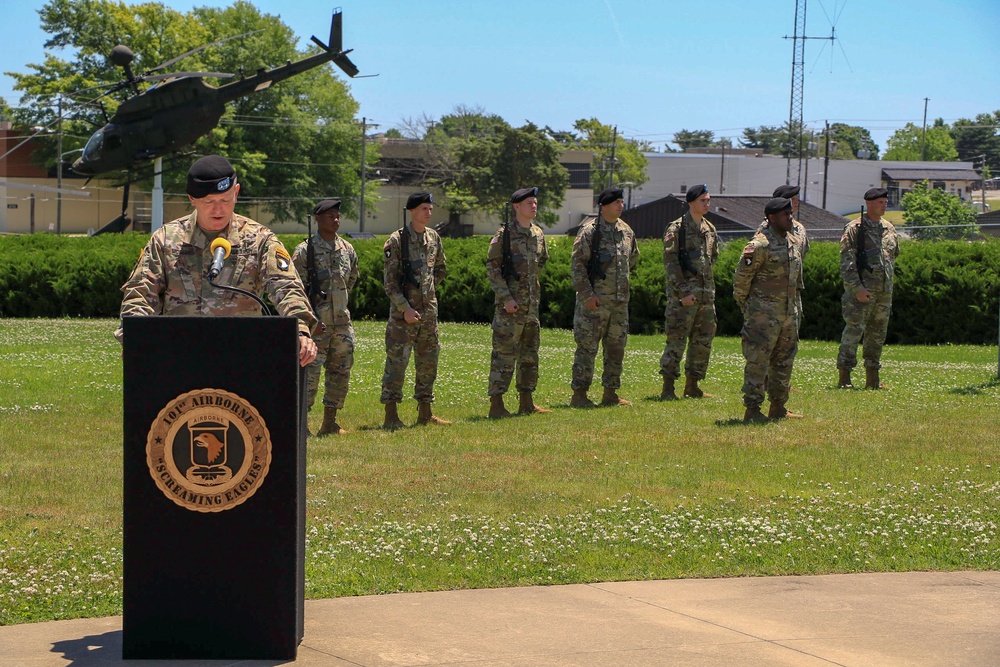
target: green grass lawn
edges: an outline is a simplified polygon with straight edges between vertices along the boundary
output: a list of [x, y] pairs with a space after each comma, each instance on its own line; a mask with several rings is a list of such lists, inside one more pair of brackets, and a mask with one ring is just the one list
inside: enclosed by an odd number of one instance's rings
[[[384, 355], [384, 323], [360, 321], [351, 395], [339, 423], [350, 431], [341, 438], [310, 439], [308, 455], [307, 595], [312, 598], [392, 592], [635, 579], [916, 570], [995, 569], [1000, 567], [1000, 420], [996, 346], [887, 347], [882, 375], [889, 392], [837, 391], [834, 343], [802, 342], [789, 407], [806, 418], [750, 427], [740, 424], [743, 362], [737, 338], [716, 339], [706, 388], [717, 398], [659, 403], [661, 336], [630, 337], [621, 394], [635, 402], [630, 408], [569, 409], [572, 332], [544, 330], [538, 402], [555, 412], [494, 422], [485, 418], [490, 332], [487, 326], [444, 324], [436, 412], [456, 425], [382, 432], [379, 392]], [[121, 351], [110, 335], [117, 323], [105, 320], [0, 320], [0, 624], [121, 614]], [[416, 404], [408, 398], [399, 410], [406, 423], [415, 421]], [[322, 418], [318, 403], [309, 417], [314, 431]]]

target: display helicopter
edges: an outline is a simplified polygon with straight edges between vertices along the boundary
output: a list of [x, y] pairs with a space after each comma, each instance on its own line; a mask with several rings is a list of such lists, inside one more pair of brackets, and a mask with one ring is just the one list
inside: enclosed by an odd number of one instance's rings
[[[71, 166], [74, 173], [90, 177], [111, 171], [132, 170], [150, 160], [173, 154], [190, 145], [216, 127], [224, 114], [226, 103], [266, 89], [275, 83], [331, 61], [352, 79], [360, 72], [347, 55], [354, 49], [344, 50], [342, 44], [342, 12], [338, 9], [333, 12], [329, 39], [327, 45], [313, 35], [311, 39], [323, 52], [271, 69], [260, 68], [253, 76], [242, 75], [240, 80], [216, 87], [206, 84], [204, 78], [230, 78], [232, 74], [213, 72], [177, 72], [165, 74], [150, 74], [207, 47], [200, 47], [162, 64], [140, 76], [135, 75], [130, 66], [135, 56], [125, 45], [118, 45], [111, 51], [110, 60], [124, 70], [126, 78], [104, 94], [128, 89], [134, 94], [120, 104], [108, 122], [90, 137], [81, 155]], [[126, 215], [130, 179], [126, 178], [122, 214], [97, 232], [122, 231], [132, 222]], [[156, 81], [150, 88], [140, 92], [138, 83]]]

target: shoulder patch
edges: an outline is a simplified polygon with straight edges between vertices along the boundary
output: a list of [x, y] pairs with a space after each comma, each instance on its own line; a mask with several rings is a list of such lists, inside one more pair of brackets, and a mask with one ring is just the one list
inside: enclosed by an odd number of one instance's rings
[[288, 271], [291, 264], [291, 258], [285, 248], [279, 244], [274, 247], [276, 265], [280, 271]]
[[753, 261], [753, 257], [756, 249], [755, 245], [751, 242], [744, 247], [742, 254], [742, 260], [746, 266], [751, 266]]
[[664, 238], [664, 243], [671, 243], [675, 237], [673, 232], [668, 232]]
[[492, 245], [497, 243], [499, 239], [499, 236], [494, 236], [491, 240], [490, 244]]

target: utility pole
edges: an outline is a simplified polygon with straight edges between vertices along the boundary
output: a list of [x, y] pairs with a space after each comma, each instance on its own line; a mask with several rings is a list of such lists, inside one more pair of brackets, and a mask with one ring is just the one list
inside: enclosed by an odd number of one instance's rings
[[720, 183], [718, 193], [722, 194], [724, 190], [725, 162], [725, 158], [726, 142], [724, 139], [721, 143], [722, 152], [721, 150], [721, 164]]
[[929, 99], [925, 97], [924, 100], [923, 126], [921, 140], [921, 161], [925, 161], [926, 137], [926, 129], [927, 111], [927, 107]]
[[830, 137], [829, 122], [825, 120], [825, 148], [824, 171], [823, 193], [822, 200], [822, 207], [826, 210], [827, 200], [827, 190], [829, 177], [830, 151]]
[[612, 187], [613, 180], [613, 176], [615, 172], [614, 168], [616, 160], [615, 156], [616, 154], [617, 132], [617, 126], [614, 126], [613, 133], [613, 137], [611, 154], [608, 175], [608, 188]]
[[62, 155], [63, 151], [62, 110], [62, 96], [61, 94], [57, 96], [58, 125], [57, 130], [57, 187], [60, 191], [57, 195], [57, 208], [56, 231], [57, 235], [61, 235], [62, 199], [61, 193], [63, 172], [62, 168], [63, 157]]
[[361, 134], [361, 182], [359, 212], [359, 233], [364, 233], [365, 215], [365, 196], [366, 174], [366, 118], [362, 117]]

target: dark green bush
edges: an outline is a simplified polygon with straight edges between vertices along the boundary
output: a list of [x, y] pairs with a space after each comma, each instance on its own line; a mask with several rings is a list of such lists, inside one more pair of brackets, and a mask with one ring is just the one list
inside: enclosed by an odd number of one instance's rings
[[[986, 344], [996, 343], [1000, 292], [1000, 240], [981, 243], [953, 242], [905, 242], [898, 262], [893, 311], [888, 337], [889, 342], [917, 344], [967, 343]], [[109, 235], [93, 238], [71, 238], [42, 234], [30, 236], [0, 236], [0, 317], [117, 317], [120, 304], [120, 290], [148, 237], [140, 234]], [[493, 294], [484, 268], [489, 237], [444, 240], [449, 275], [438, 290], [441, 320], [488, 323], [493, 317]], [[803, 339], [838, 340], [843, 327], [840, 304], [842, 289], [839, 273], [839, 246], [835, 243], [814, 243], [805, 264]], [[661, 241], [645, 240], [639, 242], [640, 258], [632, 279], [630, 327], [634, 333], [662, 333], [665, 296]], [[575, 297], [570, 272], [571, 237], [549, 235], [550, 260], [542, 277], [542, 326], [572, 328]], [[386, 319], [390, 303], [383, 289], [382, 238], [353, 242], [359, 256], [360, 278], [351, 295], [351, 312], [356, 319]], [[719, 335], [737, 335], [743, 322], [732, 298], [733, 275], [743, 244], [739, 242], [725, 245], [715, 269]], [[303, 239], [302, 235], [282, 235], [282, 240], [290, 251]]]

